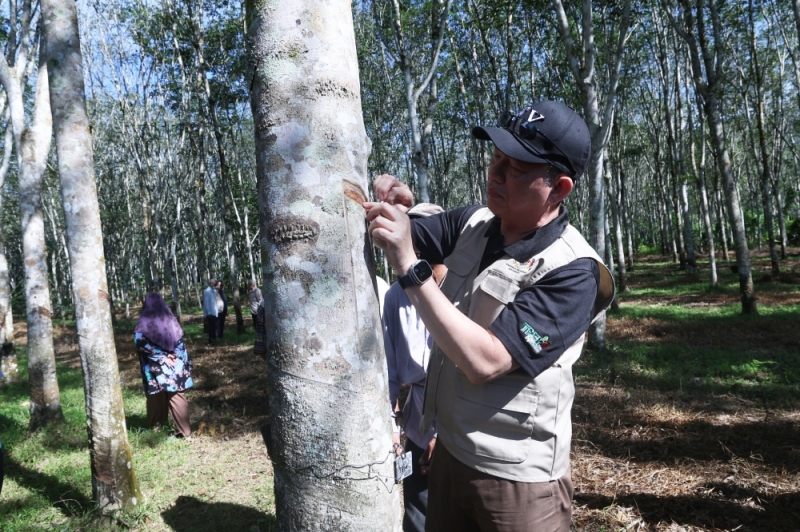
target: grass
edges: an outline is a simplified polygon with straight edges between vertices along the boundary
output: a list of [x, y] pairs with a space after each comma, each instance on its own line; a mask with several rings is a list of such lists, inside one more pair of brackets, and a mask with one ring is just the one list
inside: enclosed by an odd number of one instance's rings
[[[196, 435], [190, 441], [169, 439], [169, 430], [152, 431], [146, 430], [146, 407], [137, 368], [131, 368], [122, 363], [125, 385], [123, 389], [129, 440], [133, 450], [134, 466], [144, 498], [138, 510], [128, 515], [118, 514], [109, 519], [98, 515], [92, 506], [91, 477], [85, 425], [83, 379], [73, 351], [69, 356], [58, 355], [58, 375], [64, 421], [32, 434], [28, 432], [28, 395], [25, 350], [18, 347], [22, 382], [0, 389], [0, 436], [5, 452], [6, 478], [0, 498], [0, 532], [52, 530], [61, 531], [173, 530], [212, 531], [223, 530], [266, 531], [275, 529], [274, 503], [270, 468], [260, 435], [253, 426], [234, 431], [217, 425], [213, 436]], [[186, 327], [187, 341], [195, 345], [202, 342], [202, 325], [192, 324]], [[229, 327], [222, 347], [245, 345], [252, 337], [237, 337]], [[121, 358], [132, 328], [120, 323], [118, 345]], [[55, 327], [63, 333], [57, 342], [71, 338], [70, 322], [58, 322]], [[190, 403], [196, 403], [193, 416], [200, 419], [196, 412], [203, 394], [201, 390], [187, 392]], [[194, 362], [203, 367], [203, 353], [198, 352]], [[209, 417], [212, 408], [204, 404], [202, 415]]]
[[690, 390], [694, 393], [714, 393], [735, 392], [746, 397], [783, 402], [800, 400], [800, 359], [796, 355], [800, 337], [795, 329], [800, 320], [799, 285], [780, 283], [762, 283], [757, 286], [757, 295], [762, 301], [758, 314], [741, 314], [738, 282], [730, 272], [723, 269], [719, 287], [710, 288], [707, 280], [693, 280], [670, 264], [649, 261], [637, 264], [631, 289], [620, 296], [620, 309], [608, 314], [609, 350], [596, 353], [586, 352], [579, 364], [584, 378], [591, 382], [618, 381], [628, 386], [652, 388], [660, 390]]

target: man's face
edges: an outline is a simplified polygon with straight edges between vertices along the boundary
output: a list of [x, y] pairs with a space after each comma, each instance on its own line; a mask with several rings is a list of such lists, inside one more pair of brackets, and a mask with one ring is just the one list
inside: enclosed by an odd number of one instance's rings
[[548, 211], [548, 199], [553, 187], [545, 183], [548, 165], [523, 162], [509, 157], [495, 148], [488, 172], [487, 194], [488, 198], [487, 205], [491, 212], [500, 218], [506, 223], [527, 225], [526, 222], [536, 221]]

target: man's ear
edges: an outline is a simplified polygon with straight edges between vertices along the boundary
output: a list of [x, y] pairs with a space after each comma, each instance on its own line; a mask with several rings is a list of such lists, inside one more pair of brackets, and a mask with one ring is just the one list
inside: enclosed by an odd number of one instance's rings
[[566, 198], [572, 190], [574, 186], [572, 179], [566, 175], [561, 175], [553, 181], [551, 192], [547, 201], [552, 204], [558, 204]]

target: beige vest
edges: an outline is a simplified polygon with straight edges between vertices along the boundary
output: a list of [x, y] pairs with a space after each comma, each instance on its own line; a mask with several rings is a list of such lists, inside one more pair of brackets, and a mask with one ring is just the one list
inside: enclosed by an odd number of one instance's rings
[[[499, 477], [522, 482], [543, 482], [560, 478], [568, 470], [571, 434], [570, 412], [574, 397], [574, 386], [571, 367], [580, 355], [584, 339], [582, 334], [553, 364], [534, 379], [519, 369], [483, 385], [472, 384], [461, 370], [436, 345], [432, 351], [427, 380], [422, 429], [426, 432], [435, 417], [439, 439], [453, 456], [469, 467]], [[460, 235], [454, 251], [445, 261], [449, 271], [441, 290], [459, 310], [486, 329], [520, 290], [537, 282], [549, 272], [580, 258], [593, 258], [600, 266], [600, 282], [593, 312], [594, 320], [610, 305], [614, 292], [614, 279], [597, 254], [574, 227], [568, 225], [560, 237], [547, 248], [523, 264], [506, 255], [478, 275], [479, 264], [488, 238], [484, 236], [494, 216], [487, 208], [482, 208], [471, 217]]]

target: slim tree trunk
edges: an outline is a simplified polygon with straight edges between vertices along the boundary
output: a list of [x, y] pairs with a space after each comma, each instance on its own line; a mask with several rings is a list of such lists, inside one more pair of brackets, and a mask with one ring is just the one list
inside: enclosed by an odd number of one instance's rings
[[720, 238], [723, 248], [723, 253], [722, 258], [727, 261], [730, 260], [730, 256], [728, 248], [728, 233], [724, 214], [725, 212], [723, 203], [721, 199], [721, 194], [718, 188], [715, 188], [714, 193], [715, 204], [717, 212], [717, 219], [719, 220], [720, 234]]
[[[757, 309], [744, 221], [735, 179], [732, 170], [722, 123], [721, 104], [718, 93], [723, 76], [722, 71], [724, 60], [724, 42], [722, 37], [721, 22], [715, 1], [696, 0], [696, 14], [688, 0], [681, 0], [684, 22], [683, 28], [674, 24], [689, 46], [693, 76], [695, 81], [695, 86], [703, 99], [703, 108], [706, 115], [719, 171], [722, 179], [735, 247], [743, 313], [757, 313]], [[709, 44], [706, 32], [706, 15], [711, 17], [713, 40], [713, 49]]]
[[[0, 371], [3, 375], [3, 379], [0, 383], [7, 384], [19, 381], [18, 362], [14, 342], [13, 318], [11, 304], [11, 289], [9, 281], [9, 275], [4, 233], [2, 223], [0, 223]], [[3, 220], [3, 206], [4, 196], [3, 191], [10, 164], [13, 142], [13, 135], [12, 126], [8, 124], [5, 132], [3, 160], [0, 164], [0, 220]], [[8, 112], [6, 114], [8, 120]]]
[[238, 334], [242, 334], [244, 329], [239, 286], [237, 257], [233, 241], [233, 223], [230, 218], [232, 203], [230, 191], [231, 171], [225, 146], [222, 128], [217, 115], [216, 102], [211, 92], [207, 74], [204, 53], [204, 31], [203, 22], [204, 14], [202, 8], [198, 17], [194, 17], [190, 6], [189, 13], [193, 21], [195, 33], [194, 46], [196, 51], [198, 63], [198, 80], [199, 90], [203, 90], [208, 115], [211, 119], [213, 132], [215, 138], [219, 163], [219, 200], [218, 204], [224, 228], [224, 239], [229, 269], [229, 275], [228, 282], [234, 308]]
[[753, 69], [756, 98], [756, 106], [755, 113], [756, 117], [761, 165], [761, 192], [768, 243], [771, 261], [771, 278], [773, 282], [779, 280], [780, 272], [774, 230], [771, 187], [772, 180], [769, 152], [767, 145], [765, 126], [763, 89], [763, 78], [760, 66], [756, 38], [753, 1], [750, 0], [748, 12], [750, 25], [751, 68]]
[[[706, 131], [702, 114], [702, 107], [698, 105], [698, 115], [700, 122], [700, 143], [701, 152], [699, 164], [696, 159], [694, 142], [691, 144], [690, 153], [693, 170], [697, 180], [701, 196], [701, 204], [704, 223], [709, 250], [709, 281], [712, 288], [716, 287], [718, 283], [718, 278], [716, 265], [715, 248], [713, 225], [709, 205], [706, 181], [706, 145], [705, 141]], [[690, 112], [689, 119], [689, 130], [693, 131], [692, 121]]]
[[[34, 430], [50, 421], [61, 420], [60, 394], [58, 386], [52, 336], [51, 305], [46, 256], [46, 246], [41, 193], [42, 179], [49, 150], [52, 131], [52, 120], [50, 114], [47, 74], [47, 66], [40, 59], [32, 123], [30, 127], [25, 127], [25, 116], [23, 104], [22, 82], [25, 59], [18, 58], [13, 68], [7, 64], [5, 56], [0, 55], [0, 77], [9, 99], [10, 113], [19, 165], [19, 196], [23, 253], [25, 269], [26, 312], [28, 327], [27, 340], [30, 395], [30, 428]], [[30, 10], [30, 4], [26, 3], [26, 9]]]
[[[619, 204], [619, 194], [616, 186], [611, 186], [612, 181], [615, 185], [619, 181], [612, 175], [611, 164], [606, 164], [606, 182], [609, 198], [609, 202], [613, 219], [615, 234], [615, 241], [617, 249], [617, 263], [618, 277], [617, 292], [622, 293], [627, 292], [627, 277], [624, 246], [624, 241]], [[621, 166], [622, 162], [618, 161], [614, 172], [621, 172]]]
[[388, 392], [378, 304], [373, 292], [374, 252], [366, 234], [362, 201], [366, 201], [368, 142], [363, 123], [351, 4], [349, 0], [322, 2], [303, 0], [284, 3], [277, 11], [268, 0], [248, 2], [254, 73], [250, 96], [254, 118], [262, 248], [265, 261], [264, 298], [266, 308], [271, 428], [266, 438], [274, 469], [277, 519], [280, 530], [401, 530], [399, 491], [391, 488], [393, 474], [390, 418], [385, 407]]
[[697, 273], [696, 255], [694, 247], [694, 238], [688, 194], [688, 183], [682, 179], [680, 186], [680, 197], [681, 215], [683, 220], [684, 242], [686, 253], [686, 266], [688, 275], [693, 276]]
[[[401, 5], [399, 0], [393, 0], [394, 28], [399, 66], [403, 74], [404, 87], [411, 131], [412, 164], [416, 176], [417, 194], [421, 202], [430, 202], [427, 149], [432, 129], [432, 118], [431, 113], [435, 111], [437, 100], [435, 88], [431, 96], [428, 121], [424, 127], [420, 124], [418, 109], [419, 99], [432, 81], [435, 87], [435, 74], [438, 66], [442, 44], [447, 23], [451, 0], [434, 0], [431, 4], [433, 26], [431, 48], [431, 63], [424, 80], [417, 85], [413, 77], [414, 66], [408, 55], [406, 40], [403, 28], [404, 13], [401, 12]], [[445, 2], [441, 15], [439, 15], [441, 1]]]
[[621, 214], [624, 225], [628, 251], [626, 258], [627, 271], [634, 271], [634, 250], [635, 252], [633, 237], [634, 229], [631, 220], [634, 216], [629, 214], [626, 187], [626, 174], [625, 167], [621, 166], [619, 174], [620, 206]]
[[51, 95], [56, 145], [71, 269], [80, 354], [84, 380], [88, 434], [91, 460], [93, 496], [100, 511], [135, 508], [142, 499], [132, 464], [132, 454], [128, 439], [110, 311], [99, 206], [94, 176], [93, 153], [85, 102], [82, 62], [77, 22], [77, 11], [73, 0], [42, 0], [42, 13], [45, 36], [44, 54], [52, 72]]
[[[613, 120], [617, 90], [619, 82], [624, 47], [631, 18], [631, 0], [624, 0], [613, 56], [607, 58], [609, 63], [607, 69], [609, 76], [605, 86], [599, 91], [595, 68], [597, 58], [594, 39], [593, 4], [591, 0], [581, 0], [581, 14], [580, 49], [576, 46], [562, 0], [550, 0], [555, 11], [559, 30], [574, 79], [582, 95], [585, 121], [591, 135], [592, 151], [585, 178], [589, 188], [590, 235], [589, 242], [602, 257], [605, 250], [605, 223], [606, 211], [604, 202], [603, 179], [603, 162]], [[589, 343], [592, 348], [605, 349], [605, 317], [603, 313], [591, 326], [589, 332]], [[606, 100], [603, 106], [599, 100], [601, 92], [605, 95]]]

